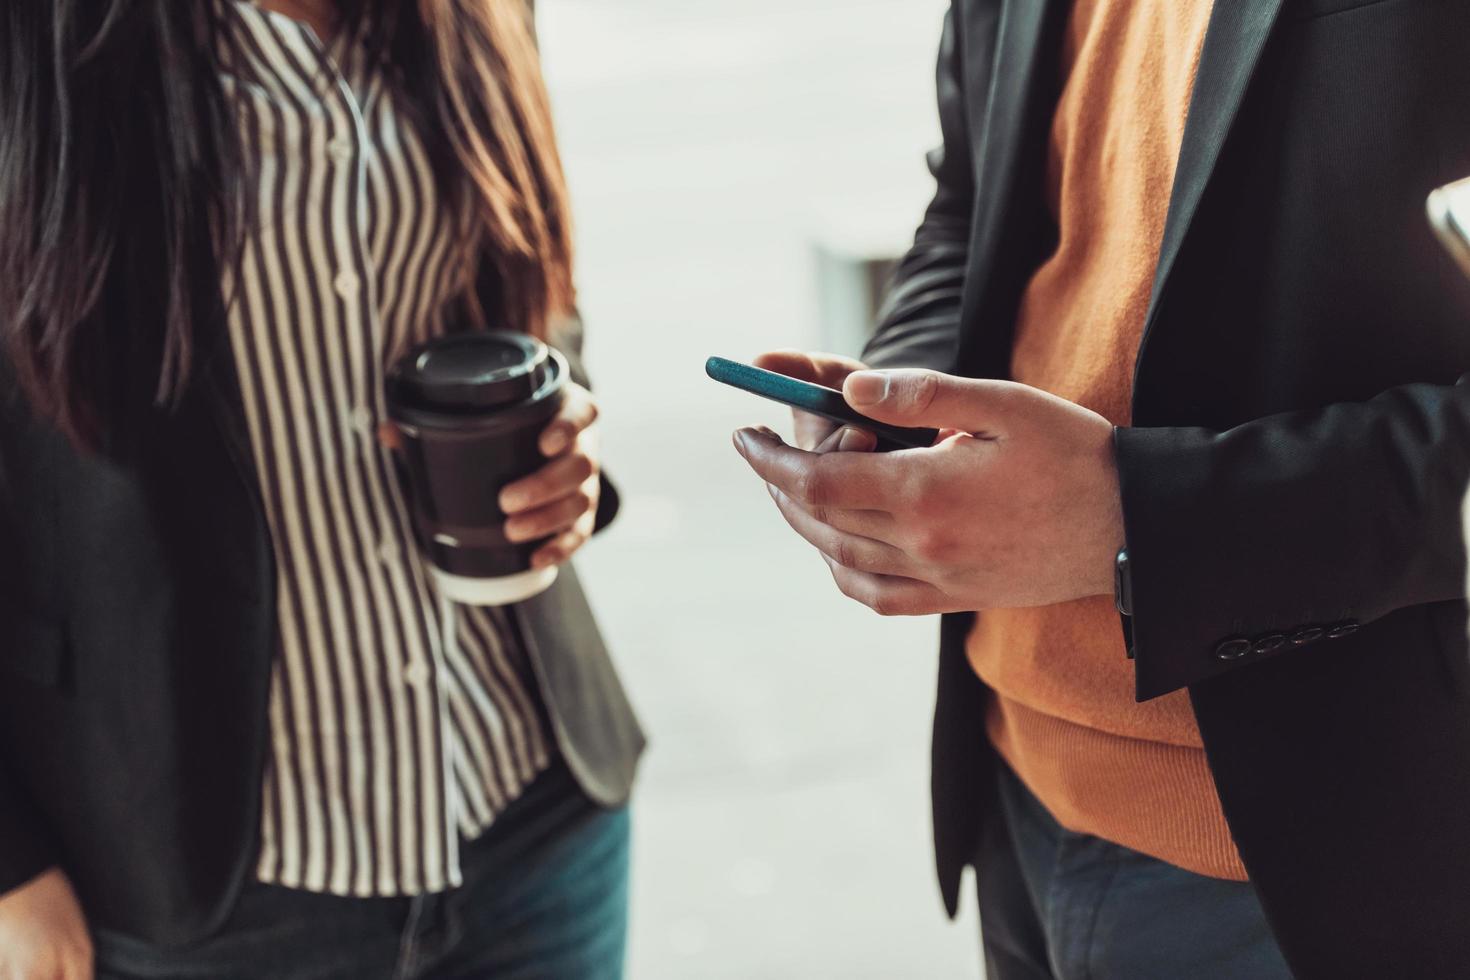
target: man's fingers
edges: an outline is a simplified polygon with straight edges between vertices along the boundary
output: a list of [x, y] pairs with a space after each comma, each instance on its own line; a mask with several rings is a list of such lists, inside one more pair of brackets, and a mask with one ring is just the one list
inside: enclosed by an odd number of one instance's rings
[[821, 452], [821, 447], [840, 426], [824, 417], [794, 409], [792, 409], [795, 446], [799, 448]]
[[812, 450], [817, 454], [824, 454], [832, 452], [871, 452], [876, 448], [877, 442], [876, 437], [868, 431], [850, 426], [843, 426], [833, 430]]
[[79, 949], [71, 952], [68, 956], [62, 976], [67, 980], [93, 980], [94, 975], [93, 957], [88, 949]]
[[[894, 518], [887, 511], [820, 507], [807, 508], [787, 496], [783, 492], [768, 484], [774, 496], [779, 496], [778, 504], [785, 500], [790, 506], [801, 507], [814, 520], [838, 530], [892, 544]], [[833, 426], [831, 432], [812, 451], [816, 456], [835, 452], [872, 452], [876, 447], [876, 438], [868, 431], [849, 426]]]
[[573, 383], [567, 386], [563, 404], [556, 417], [541, 434], [539, 441], [539, 449], [546, 457], [554, 457], [566, 451], [575, 441], [578, 434], [593, 424], [599, 415], [597, 405], [589, 391]]
[[778, 503], [783, 501], [793, 507], [799, 507], [813, 520], [840, 531], [877, 541], [898, 548], [902, 547], [897, 522], [893, 515], [885, 511], [836, 508], [812, 508], [799, 503], [768, 483], [768, 491], [781, 497]]
[[768, 486], [769, 492], [788, 524], [804, 539], [837, 564], [855, 569], [882, 574], [902, 575], [910, 572], [911, 564], [902, 551], [888, 544], [837, 529], [815, 519], [776, 488]]
[[842, 392], [849, 404], [863, 414], [894, 425], [958, 430], [980, 436], [998, 436], [1006, 433], [1019, 398], [1041, 394], [1014, 382], [962, 378], [933, 371], [905, 370], [855, 372], [846, 379]]
[[876, 574], [843, 566], [828, 557], [827, 562], [838, 587], [843, 594], [863, 604], [882, 616], [915, 616], [958, 611], [952, 600], [937, 588], [925, 582], [899, 576]]
[[92, 955], [79, 943], [74, 945], [60, 944], [32, 955], [27, 962], [9, 964], [14, 973], [6, 973], [5, 964], [0, 964], [0, 977], [14, 977], [29, 980], [93, 980]]
[[[834, 389], [840, 390], [846, 377], [853, 372], [862, 370], [866, 367], [859, 361], [840, 355], [815, 352], [811, 353], [793, 349], [783, 349], [762, 354], [756, 357], [753, 363], [760, 368]], [[797, 410], [793, 410], [795, 442], [802, 449], [812, 449], [820, 445], [838, 426], [826, 418]]]
[[760, 354], [755, 357], [752, 363], [759, 368], [810, 382], [818, 382], [818, 371], [816, 365], [807, 353], [796, 349], [783, 349]]
[[888, 501], [893, 475], [891, 460], [881, 455], [860, 453], [831, 453], [820, 455], [789, 447], [771, 433], [748, 428], [736, 431], [734, 442], [737, 449], [759, 476], [811, 511], [829, 508], [865, 509], [882, 509]]
[[855, 427], [839, 425], [825, 418], [794, 410], [796, 421], [795, 433], [797, 446], [819, 455], [837, 451], [856, 452], [869, 452], [875, 450], [877, 439], [869, 432]]
[[839, 390], [847, 374], [865, 369], [865, 365], [854, 359], [840, 355], [816, 352], [811, 353], [793, 349], [783, 349], [762, 354], [756, 357], [753, 363], [760, 368]]

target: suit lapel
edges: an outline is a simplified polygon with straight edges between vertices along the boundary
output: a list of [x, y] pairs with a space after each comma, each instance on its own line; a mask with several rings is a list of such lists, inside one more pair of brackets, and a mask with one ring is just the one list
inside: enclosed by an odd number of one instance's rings
[[[1061, 39], [1072, 0], [1004, 0], [963, 5], [967, 48], [994, 52], [994, 56], [967, 59], [965, 79], [977, 193], [972, 221], [970, 269], [989, 271], [982, 281], [967, 283], [962, 322], [974, 322], [979, 311], [990, 310], [1016, 291], [1017, 283], [1032, 270], [1021, 266], [1032, 261], [1030, 250], [1019, 246], [1038, 225], [1037, 208], [1043, 208], [1046, 142], [1060, 89]], [[962, 332], [956, 363], [980, 371], [1008, 355], [1009, 331], [970, 331]]]
[[[1038, 89], [1046, 93], [1044, 101], [1053, 105], [1060, 80], [1056, 76], [1057, 52], [1050, 50], [1059, 36], [1046, 37], [1047, 15], [1067, 5], [1053, 0], [1039, 3], [1032, 0], [1006, 0], [1001, 9], [994, 42], [995, 59], [976, 58], [967, 62], [966, 92], [971, 93], [969, 122], [974, 133], [981, 134], [976, 164], [977, 186], [991, 190], [978, 196], [976, 220], [982, 235], [995, 230], [1008, 203], [1008, 194], [994, 192], [999, 188], [1008, 188], [1015, 182], [1017, 166], [1025, 156], [1026, 130], [1035, 128], [1038, 122], [1032, 109], [1038, 105]], [[1050, 112], [1044, 112], [1043, 126], [1050, 125]], [[984, 100], [974, 98], [972, 93], [989, 93]]]
[[1244, 97], [1284, 0], [1216, 0], [1203, 47], [1186, 125], [1143, 338], [1145, 344], [1158, 314], [1160, 301]]

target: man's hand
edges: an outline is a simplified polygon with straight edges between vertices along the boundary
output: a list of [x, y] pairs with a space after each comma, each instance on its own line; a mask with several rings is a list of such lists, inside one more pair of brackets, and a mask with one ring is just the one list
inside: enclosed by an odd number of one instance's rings
[[1099, 414], [1031, 387], [1010, 382], [963, 379], [928, 371], [900, 370], [851, 373], [842, 389], [849, 404], [863, 414], [893, 425], [940, 428], [941, 437], [934, 447], [889, 453], [829, 452], [837, 440], [830, 438], [818, 453], [791, 448], [768, 430], [742, 429], [735, 434], [736, 447], [764, 481], [789, 524], [823, 554], [842, 592], [885, 615], [908, 615], [1044, 605], [1112, 591], [1113, 564], [1124, 538], [1120, 496], [1110, 423]]
[[589, 539], [593, 531], [600, 493], [600, 463], [595, 430], [591, 428], [599, 413], [590, 391], [570, 383], [562, 409], [543, 432], [538, 443], [542, 453], [551, 460], [534, 473], [502, 488], [499, 503], [508, 516], [503, 529], [511, 542], [526, 542], [549, 536], [554, 536], [531, 556], [533, 569], [564, 563]]
[[24, 885], [0, 896], [0, 980], [90, 980], [93, 976], [93, 951], [87, 926], [80, 906], [65, 874], [59, 869], [51, 869]]
[[[841, 389], [847, 377], [854, 372], [867, 369], [861, 362], [838, 355], [819, 353], [808, 353], [795, 350], [779, 350], [760, 355], [754, 361], [755, 366], [784, 375], [835, 389]], [[824, 417], [793, 409], [794, 428], [796, 445], [801, 449], [810, 450], [821, 444], [837, 429], [837, 425]]]

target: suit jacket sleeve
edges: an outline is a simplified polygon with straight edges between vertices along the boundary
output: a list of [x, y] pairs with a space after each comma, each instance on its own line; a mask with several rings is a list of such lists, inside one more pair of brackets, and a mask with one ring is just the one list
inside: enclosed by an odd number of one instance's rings
[[937, 74], [938, 105], [943, 144], [929, 154], [929, 167], [936, 181], [936, 191], [910, 248], [898, 267], [879, 318], [880, 324], [862, 357], [872, 367], [923, 367], [946, 372], [953, 372], [960, 330], [961, 302], [967, 262], [975, 188], [964, 85], [963, 52], [954, 6], [945, 17]]
[[0, 763], [0, 896], [24, 884], [59, 863], [57, 857], [29, 807], [20, 788], [15, 785], [8, 771]]
[[1119, 428], [1116, 443], [1133, 586], [1133, 639], [1140, 701], [1318, 643], [1331, 643], [1357, 628], [1405, 607], [1464, 598], [1466, 565], [1461, 510], [1470, 476], [1470, 374], [1452, 386], [1423, 384], [1393, 388], [1369, 401], [1269, 417], [1220, 432], [1191, 428]]

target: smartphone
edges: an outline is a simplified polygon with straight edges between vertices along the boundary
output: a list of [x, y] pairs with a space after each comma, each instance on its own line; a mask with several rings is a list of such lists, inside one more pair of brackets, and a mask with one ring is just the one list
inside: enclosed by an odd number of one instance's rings
[[1431, 224], [1445, 246], [1468, 276], [1470, 276], [1470, 177], [1437, 189], [1430, 194], [1427, 204]]
[[821, 416], [839, 424], [849, 424], [872, 433], [877, 439], [876, 450], [882, 452], [912, 448], [927, 448], [933, 445], [938, 435], [938, 429], [897, 427], [873, 420], [851, 409], [839, 391], [720, 357], [710, 357], [706, 363], [706, 374], [714, 380], [806, 412]]

